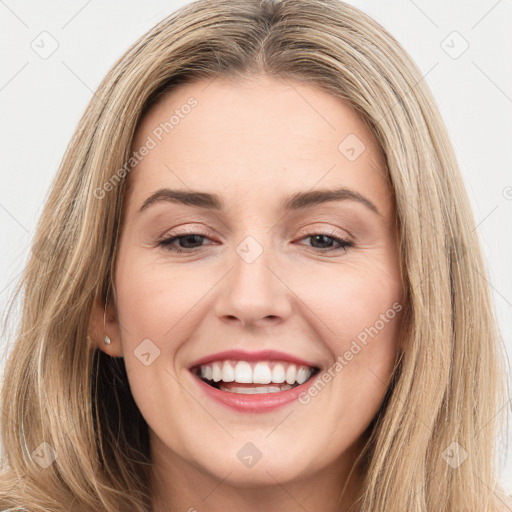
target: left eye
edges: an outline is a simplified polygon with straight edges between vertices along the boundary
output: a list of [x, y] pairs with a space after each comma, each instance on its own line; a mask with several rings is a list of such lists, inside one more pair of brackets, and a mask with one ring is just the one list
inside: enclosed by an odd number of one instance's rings
[[[342, 249], [346, 251], [349, 248], [353, 246], [353, 243], [347, 240], [339, 238], [324, 234], [315, 234], [304, 237], [309, 238], [316, 243], [324, 244], [326, 243], [330, 246], [325, 248], [313, 247], [319, 249], [320, 251], [325, 252], [333, 251]], [[339, 247], [335, 248], [332, 247], [332, 242], [339, 244]]]
[[[158, 245], [163, 247], [167, 250], [178, 253], [193, 251], [197, 248], [203, 246], [202, 241], [209, 237], [195, 233], [188, 234], [167, 238], [160, 241]], [[326, 234], [317, 233], [303, 237], [302, 240], [310, 238], [314, 244], [329, 245], [326, 247], [313, 247], [314, 249], [318, 249], [319, 252], [327, 252], [341, 250], [345, 251], [354, 246], [354, 244], [347, 240], [331, 236]], [[338, 245], [338, 247], [332, 247], [333, 243]], [[176, 241], [180, 245], [175, 245]]]

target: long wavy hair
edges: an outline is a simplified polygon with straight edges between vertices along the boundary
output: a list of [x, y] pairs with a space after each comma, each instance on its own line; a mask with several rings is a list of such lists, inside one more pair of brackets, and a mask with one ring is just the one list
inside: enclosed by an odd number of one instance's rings
[[201, 78], [244, 77], [261, 74], [308, 83], [350, 103], [372, 130], [383, 152], [396, 205], [402, 278], [405, 291], [403, 326], [406, 347], [384, 401], [371, 426], [371, 435], [362, 455], [365, 479], [361, 497], [353, 508], [361, 512], [498, 512], [508, 503], [497, 477], [497, 440], [505, 437], [500, 412], [508, 392], [503, 343], [495, 319], [473, 215], [449, 138], [435, 102], [419, 70], [392, 36], [363, 12], [338, 0], [198, 0], [174, 12], [134, 43], [110, 70], [91, 99], [64, 154], [36, 230], [30, 257], [9, 308], [22, 294], [21, 319], [12, 340], [1, 397], [1, 434], [5, 451], [0, 486], [0, 508], [24, 506], [32, 512], [97, 511], [149, 512], [152, 508], [148, 477], [150, 466], [148, 427], [132, 398], [122, 358], [110, 357], [87, 342], [90, 313], [95, 300], [104, 304], [115, 270], [117, 236], [123, 219], [123, 199], [137, 163], [130, 163], [132, 139], [142, 117], [159, 96], [179, 85]]

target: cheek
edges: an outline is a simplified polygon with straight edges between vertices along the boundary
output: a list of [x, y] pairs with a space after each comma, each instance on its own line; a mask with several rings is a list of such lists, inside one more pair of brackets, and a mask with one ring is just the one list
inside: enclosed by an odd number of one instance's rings
[[[396, 313], [393, 304], [402, 302], [401, 285], [395, 257], [385, 251], [375, 251], [364, 258], [348, 256], [342, 263], [314, 262], [314, 270], [292, 265], [280, 271], [293, 292], [288, 300], [296, 302], [300, 314], [316, 332], [316, 338], [328, 347], [333, 355], [338, 355], [350, 350], [352, 341], [357, 340], [362, 347], [374, 338], [382, 341], [374, 350], [395, 351], [391, 341], [396, 338], [396, 321], [389, 321]], [[198, 322], [212, 310], [212, 302], [215, 298], [214, 290], [223, 272], [217, 267], [199, 269], [187, 264], [167, 264], [144, 255], [127, 254], [118, 261], [116, 276], [119, 321], [122, 327], [123, 348], [131, 353], [144, 339], [152, 339], [166, 355], [173, 356], [181, 343], [192, 335], [198, 328]]]
[[[305, 403], [295, 404], [295, 410], [270, 440], [261, 439], [262, 447], [268, 442], [269, 450], [275, 450], [274, 439], [280, 439], [283, 447], [290, 438], [301, 450], [289, 449], [287, 461], [293, 461], [292, 467], [301, 467], [305, 460], [310, 470], [333, 460], [366, 429], [381, 404], [396, 355], [399, 314], [393, 304], [401, 301], [401, 286], [394, 266], [377, 252], [374, 257], [347, 259], [342, 263], [308, 262], [310, 266], [289, 264], [276, 268], [276, 272], [286, 284], [281, 290], [293, 304], [293, 316], [288, 319], [291, 330], [296, 327], [330, 356], [334, 377]], [[119, 319], [123, 327], [122, 338], [124, 357], [133, 396], [141, 412], [157, 435], [177, 451], [201, 459], [201, 446], [196, 439], [204, 435], [191, 423], [191, 418], [205, 418], [200, 428], [211, 420], [172, 375], [179, 377], [180, 349], [201, 330], [202, 322], [211, 317], [215, 300], [219, 299], [219, 280], [229, 268], [211, 266], [169, 265], [162, 261], [149, 261], [143, 257], [130, 255], [119, 260], [116, 273]], [[161, 353], [148, 368], [133, 354], [144, 339], [153, 340]], [[219, 426], [212, 424], [212, 432]]]
[[320, 410], [329, 410], [331, 424], [337, 424], [341, 417], [344, 423], [354, 429], [352, 435], [359, 435], [376, 413], [384, 397], [398, 354], [403, 303], [402, 287], [397, 263], [392, 253], [388, 260], [382, 252], [365, 259], [348, 258], [333, 271], [333, 266], [318, 266], [313, 278], [312, 273], [302, 272], [295, 282], [296, 288], [302, 290], [302, 299], [309, 308], [303, 308], [302, 313], [308, 316], [308, 322], [317, 329], [315, 336], [330, 350], [332, 361], [324, 374], [325, 380], [316, 387], [318, 391], [310, 389], [311, 395], [305, 396], [303, 402], [313, 401]]
[[122, 338], [123, 348], [133, 349], [132, 345], [146, 338], [153, 339], [163, 353], [172, 353], [177, 349], [173, 340], [180, 340], [187, 336], [197, 323], [195, 312], [205, 294], [213, 287], [218, 279], [217, 275], [207, 275], [203, 272], [198, 280], [197, 272], [168, 266], [154, 261], [148, 262], [143, 256], [137, 259], [132, 258], [119, 261], [116, 277], [116, 287], [118, 298], [118, 310], [119, 320], [123, 327]]
[[320, 328], [322, 339], [329, 343], [332, 353], [339, 354], [349, 350], [352, 341], [357, 340], [362, 347], [371, 339], [381, 339], [380, 346], [375, 350], [393, 350], [397, 332], [399, 312], [403, 309], [402, 300], [402, 289], [398, 268], [380, 257], [352, 261], [348, 259], [334, 269], [328, 266], [318, 266], [315, 273], [302, 272], [296, 283], [296, 288], [302, 290], [302, 299], [317, 316], [315, 324]]
[[[212, 283], [208, 284], [204, 279], [194, 279], [194, 272], [184, 272], [149, 261], [142, 256], [135, 257], [128, 253], [119, 259], [116, 272], [117, 312], [121, 330], [121, 340], [125, 365], [132, 395], [143, 416], [152, 428], [163, 428], [173, 432], [177, 439], [183, 433], [187, 432], [186, 426], [182, 424], [188, 412], [197, 414], [194, 403], [189, 400], [186, 392], [176, 379], [178, 362], [176, 358], [181, 346], [191, 335], [197, 327], [197, 319], [194, 307], [216, 280], [212, 275]], [[171, 408], [170, 403], [179, 404], [180, 414], [174, 414], [176, 405]], [[172, 403], [168, 397], [173, 397]]]
[[[299, 402], [318, 415], [318, 420], [328, 431], [333, 446], [341, 446], [349, 439], [358, 439], [375, 416], [384, 398], [398, 353], [401, 322], [403, 308], [400, 282], [391, 274], [374, 267], [353, 267], [346, 265], [343, 272], [329, 273], [326, 282], [330, 284], [323, 289], [323, 293], [309, 294], [305, 301], [315, 314], [310, 320], [318, 328], [317, 336], [329, 350], [333, 359], [318, 383], [313, 385]], [[304, 282], [304, 290], [309, 289]]]

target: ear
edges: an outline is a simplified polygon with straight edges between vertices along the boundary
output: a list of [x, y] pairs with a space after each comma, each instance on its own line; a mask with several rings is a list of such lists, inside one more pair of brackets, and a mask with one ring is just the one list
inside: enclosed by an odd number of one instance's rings
[[[115, 307], [113, 300], [109, 300], [106, 310], [104, 300], [100, 297], [95, 300], [92, 307], [89, 324], [89, 335], [88, 337], [91, 348], [97, 348], [109, 355], [113, 357], [122, 357], [123, 355], [120, 333], [120, 328]], [[109, 337], [111, 341], [109, 345], [104, 342], [105, 335]]]

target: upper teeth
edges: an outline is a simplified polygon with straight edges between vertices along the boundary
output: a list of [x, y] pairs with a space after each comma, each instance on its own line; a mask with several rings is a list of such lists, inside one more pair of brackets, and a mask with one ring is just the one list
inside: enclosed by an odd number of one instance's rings
[[250, 363], [246, 361], [230, 361], [226, 360], [205, 364], [200, 366], [200, 376], [205, 379], [214, 381], [262, 384], [276, 383], [277, 384], [286, 382], [291, 385], [296, 383], [301, 384], [308, 380], [311, 376], [314, 369], [307, 366], [301, 366], [285, 362], [267, 361], [263, 361], [255, 363]]

